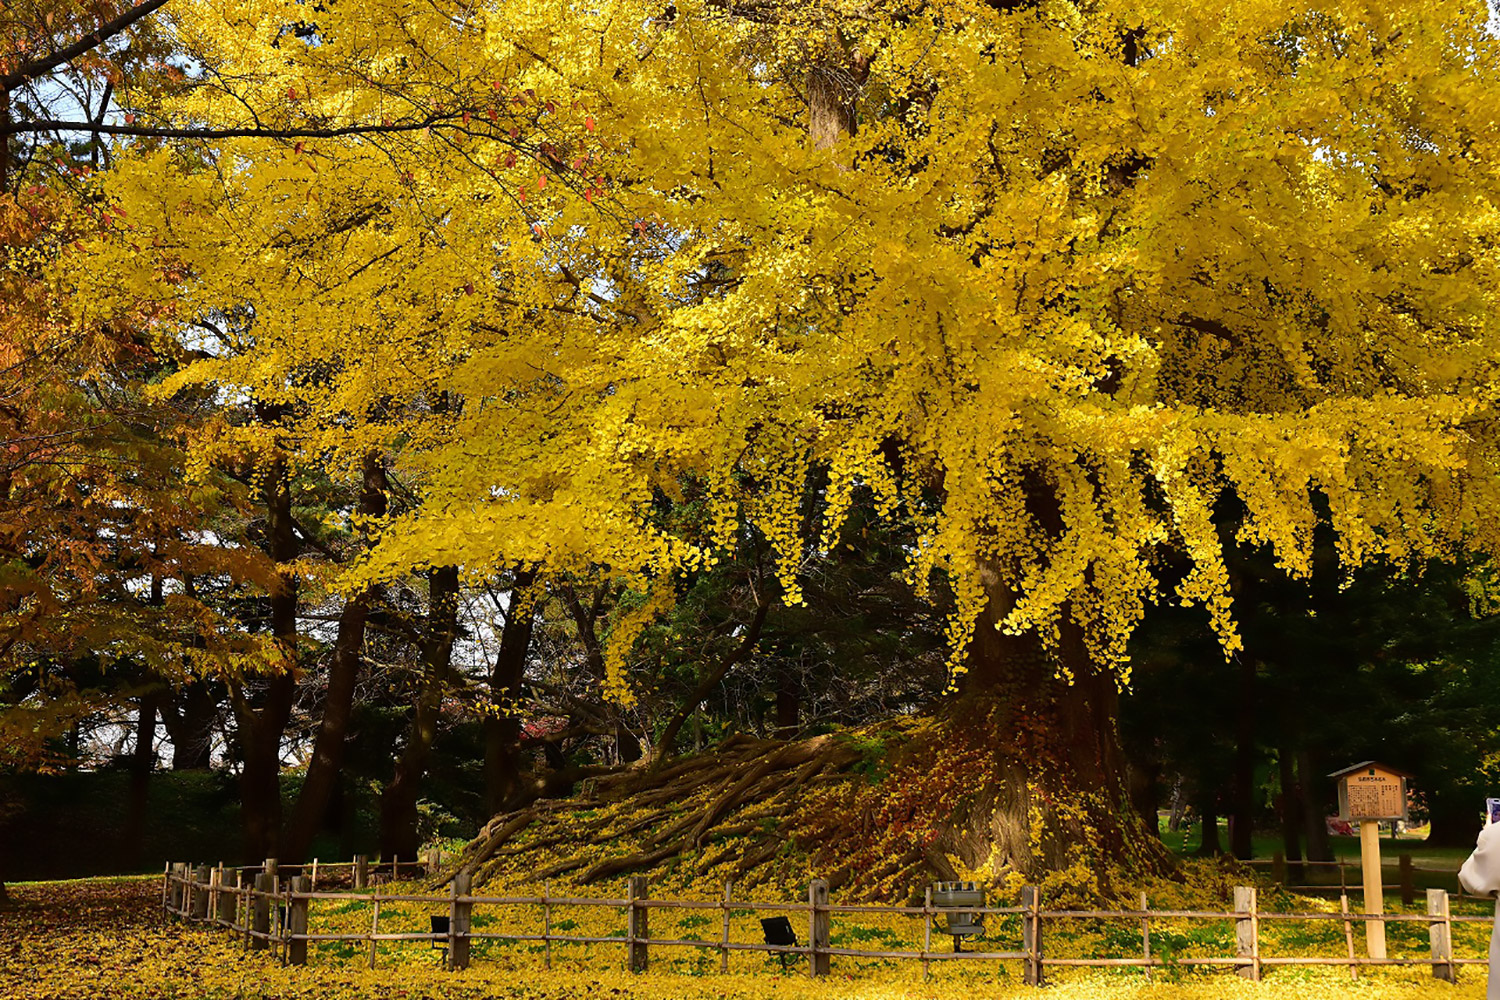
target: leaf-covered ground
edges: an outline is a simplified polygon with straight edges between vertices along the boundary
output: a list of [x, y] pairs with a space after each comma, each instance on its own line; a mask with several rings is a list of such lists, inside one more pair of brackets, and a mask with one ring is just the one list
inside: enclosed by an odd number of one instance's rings
[[1043, 1000], [1288, 1000], [1292, 998], [1357, 998], [1396, 1000], [1436, 997], [1446, 1000], [1477, 1000], [1484, 995], [1484, 973], [1465, 969], [1456, 988], [1432, 981], [1423, 970], [1381, 970], [1353, 982], [1340, 970], [1278, 970], [1260, 985], [1220, 973], [1184, 973], [1148, 984], [1138, 972], [1059, 974], [1060, 981], [1042, 992], [1016, 984], [1010, 974], [996, 976], [992, 968], [942, 976], [923, 985], [917, 966], [871, 967], [814, 983], [797, 974], [781, 975], [759, 955], [737, 958], [736, 970], [728, 976], [662, 971], [636, 976], [622, 970], [613, 955], [591, 955], [585, 972], [583, 958], [559, 959], [550, 973], [529, 953], [498, 949], [477, 957], [473, 968], [454, 975], [440, 970], [436, 952], [420, 946], [390, 946], [373, 972], [363, 967], [363, 955], [343, 957], [325, 949], [308, 968], [285, 968], [264, 954], [246, 953], [229, 935], [166, 920], [157, 907], [159, 880], [148, 878], [25, 884], [12, 887], [19, 906], [0, 912], [0, 996], [10, 1000], [112, 997], [129, 998], [346, 998], [350, 1000], [496, 997], [523, 1000], [600, 1000], [611, 997], [809, 1000], [855, 997], [877, 1000], [969, 1000], [973, 997]]

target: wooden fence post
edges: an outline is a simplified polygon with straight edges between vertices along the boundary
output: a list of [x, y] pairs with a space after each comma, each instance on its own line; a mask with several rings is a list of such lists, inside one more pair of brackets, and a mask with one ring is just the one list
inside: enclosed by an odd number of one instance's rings
[[236, 868], [221, 868], [219, 873], [218, 904], [219, 920], [227, 924], [232, 932], [239, 931], [239, 899], [237, 895], [239, 873]]
[[649, 962], [648, 947], [649, 933], [648, 910], [640, 905], [640, 901], [648, 898], [648, 885], [646, 876], [631, 876], [628, 883], [627, 944], [628, 969], [633, 972], [647, 972]]
[[470, 896], [472, 881], [472, 872], [461, 868], [455, 875], [452, 883], [453, 893], [450, 904], [450, 968], [456, 970], [468, 968], [470, 961], [471, 941], [470, 934], [473, 903], [460, 898]]
[[552, 966], [551, 913], [551, 905], [548, 899], [550, 891], [550, 885], [544, 881], [542, 899], [544, 934], [544, 954], [545, 968], [550, 970]]
[[264, 863], [264, 872], [274, 878], [279, 876], [279, 860], [275, 857], [268, 857]]
[[1426, 889], [1427, 912], [1432, 919], [1429, 923], [1429, 937], [1432, 961], [1432, 974], [1434, 978], [1451, 983], [1456, 981], [1452, 947], [1449, 896], [1445, 889]]
[[377, 889], [372, 895], [372, 917], [371, 926], [368, 938], [368, 955], [367, 960], [368, 968], [373, 970], [376, 966], [378, 944], [375, 935], [379, 933], [378, 927], [380, 911], [380, 897]]
[[433, 846], [428, 848], [426, 855], [426, 866], [425, 871], [427, 876], [431, 877], [436, 876], [441, 866], [441, 860], [442, 852], [440, 847]]
[[364, 889], [369, 887], [369, 874], [368, 855], [356, 854], [354, 858], [354, 867], [353, 876], [355, 889]]
[[1288, 882], [1286, 860], [1284, 852], [1278, 851], [1273, 854], [1272, 865], [1272, 881], [1277, 884], [1285, 886]]
[[933, 923], [932, 898], [932, 888], [930, 884], [926, 887], [923, 906], [924, 922], [924, 928], [922, 964], [924, 983], [930, 978], [930, 964], [931, 936]]
[[1250, 959], [1250, 963], [1237, 965], [1236, 971], [1238, 975], [1253, 980], [1260, 980], [1256, 888], [1237, 885], [1234, 889], [1234, 908], [1237, 914], [1246, 914], [1236, 917], [1236, 957]]
[[1413, 905], [1415, 898], [1415, 892], [1412, 856], [1404, 853], [1399, 855], [1400, 888], [1402, 904], [1408, 907]]
[[169, 889], [169, 908], [174, 916], [179, 917], [183, 916], [183, 900], [185, 892], [184, 878], [185, 878], [186, 863], [180, 862], [174, 862], [170, 866]]
[[170, 895], [171, 885], [172, 863], [168, 862], [164, 864], [164, 872], [161, 893], [161, 906], [164, 912], [170, 911]]
[[206, 865], [199, 865], [194, 869], [193, 876], [191, 910], [192, 919], [202, 921], [208, 918], [211, 869]]
[[[274, 892], [275, 877], [264, 871], [255, 876], [254, 889], [256, 894], [252, 898], [251, 915], [251, 930], [254, 935], [268, 935], [270, 927], [270, 914], [271, 902], [268, 894]], [[252, 936], [250, 940], [250, 950], [265, 950], [268, 946], [268, 938], [261, 936]]]
[[1355, 963], [1355, 953], [1353, 939], [1352, 922], [1349, 918], [1350, 911], [1347, 893], [1341, 893], [1340, 901], [1341, 912], [1344, 916], [1343, 924], [1345, 934], [1347, 955], [1350, 961], [1349, 969], [1352, 980], [1358, 978], [1358, 967]]
[[720, 974], [727, 974], [729, 970], [729, 950], [731, 922], [730, 913], [730, 905], [732, 897], [732, 882], [725, 881], [722, 906], [722, 933], [720, 953]]
[[1027, 911], [1023, 916], [1023, 949], [1026, 953], [1024, 969], [1024, 981], [1026, 985], [1039, 986], [1043, 984], [1043, 968], [1042, 929], [1040, 911], [1040, 895], [1038, 886], [1028, 885], [1020, 887], [1020, 903]]
[[308, 931], [308, 922], [309, 899], [295, 895], [312, 892], [310, 877], [306, 876], [298, 876], [292, 880], [291, 887], [293, 895], [290, 901], [288, 928], [289, 938], [287, 952], [289, 964], [298, 966], [305, 965], [307, 961], [308, 941], [298, 935], [306, 935]]
[[1152, 981], [1151, 950], [1147, 894], [1143, 890], [1140, 894], [1140, 908], [1142, 912], [1141, 926], [1143, 946], [1143, 953], [1145, 977], [1148, 982]]
[[177, 876], [179, 863], [170, 861], [165, 882], [163, 896], [163, 906], [165, 911], [170, 914], [175, 915], [177, 907], [176, 903], [177, 895]]
[[319, 859], [314, 856], [311, 866], [311, 887], [310, 891], [316, 891], [319, 865]]
[[810, 908], [809, 913], [809, 974], [813, 977], [826, 976], [830, 970], [830, 956], [826, 951], [830, 946], [830, 913], [826, 908], [829, 902], [829, 888], [826, 880], [814, 878], [809, 885], [808, 900]]

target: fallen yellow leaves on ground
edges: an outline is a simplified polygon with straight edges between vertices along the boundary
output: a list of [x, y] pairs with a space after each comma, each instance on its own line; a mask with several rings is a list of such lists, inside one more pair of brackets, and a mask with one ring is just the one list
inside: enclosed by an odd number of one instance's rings
[[364, 967], [362, 957], [315, 956], [309, 968], [284, 967], [266, 953], [248, 952], [228, 933], [168, 920], [159, 910], [159, 879], [147, 877], [15, 885], [18, 907], [0, 912], [0, 996], [8, 1000], [66, 1000], [95, 997], [266, 1000], [273, 998], [324, 998], [350, 1000], [499, 997], [520, 1000], [601, 1000], [612, 997], [697, 998], [712, 1000], [830, 1000], [847, 997], [874, 1000], [956, 1000], [980, 997], [1002, 1000], [1269, 1000], [1353, 998], [1396, 1000], [1437, 997], [1447, 1000], [1476, 1000], [1484, 995], [1484, 971], [1464, 969], [1457, 987], [1433, 981], [1424, 968], [1368, 971], [1356, 983], [1341, 969], [1282, 969], [1256, 984], [1219, 972], [1158, 973], [1158, 982], [1147, 982], [1139, 971], [1073, 974], [1058, 969], [1054, 984], [1042, 991], [1016, 983], [1014, 975], [978, 962], [961, 977], [944, 975], [925, 985], [916, 964], [842, 972], [815, 982], [794, 971], [784, 974], [768, 962], [763, 971], [746, 968], [728, 975], [657, 971], [637, 975], [609, 965], [609, 956], [595, 953], [596, 968], [586, 971], [570, 961], [549, 972], [536, 966], [534, 955], [493, 951], [462, 973], [443, 972], [438, 951], [418, 946], [404, 946], [373, 971]]

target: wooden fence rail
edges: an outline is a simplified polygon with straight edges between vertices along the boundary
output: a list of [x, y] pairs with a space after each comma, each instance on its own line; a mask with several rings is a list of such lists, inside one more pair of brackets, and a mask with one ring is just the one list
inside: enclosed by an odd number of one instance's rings
[[[1236, 887], [1233, 911], [1150, 909], [1143, 893], [1139, 910], [1043, 909], [1038, 887], [1023, 886], [1019, 906], [962, 907], [966, 913], [1020, 918], [1019, 949], [941, 952], [932, 950], [933, 919], [952, 910], [933, 905], [930, 889], [922, 907], [829, 903], [827, 882], [813, 879], [806, 902], [770, 903], [735, 899], [729, 882], [719, 900], [651, 899], [645, 877], [631, 877], [626, 898], [542, 896], [488, 896], [471, 894], [470, 872], [457, 872], [446, 895], [315, 890], [309, 866], [280, 866], [270, 858], [265, 865], [234, 868], [170, 863], [164, 872], [160, 902], [169, 915], [230, 930], [248, 950], [269, 950], [285, 964], [306, 965], [309, 942], [353, 942], [365, 944], [369, 967], [375, 967], [379, 942], [427, 942], [444, 948], [447, 969], [467, 968], [473, 941], [495, 940], [541, 942], [550, 969], [553, 944], [610, 944], [623, 947], [626, 969], [646, 971], [653, 948], [692, 948], [718, 951], [721, 972], [728, 972], [729, 952], [740, 951], [806, 957], [809, 976], [827, 976], [833, 957], [920, 961], [925, 979], [933, 961], [1019, 961], [1027, 984], [1043, 985], [1045, 967], [1140, 967], [1149, 978], [1152, 968], [1220, 965], [1256, 981], [1269, 966], [1346, 966], [1353, 978], [1366, 966], [1431, 966], [1432, 976], [1452, 983], [1458, 966], [1487, 964], [1487, 957], [1459, 958], [1453, 954], [1453, 924], [1491, 922], [1490, 915], [1452, 915], [1449, 892], [1428, 888], [1426, 913], [1352, 913], [1343, 894], [1339, 913], [1262, 911], [1255, 887]], [[1081, 920], [1128, 920], [1141, 928], [1140, 956], [1079, 958], [1045, 956], [1044, 925]], [[896, 914], [923, 918], [923, 945], [920, 951], [843, 948], [830, 944], [833, 915]], [[1164, 956], [1152, 949], [1151, 921], [1168, 919], [1233, 921], [1236, 953], [1231, 956]], [[1261, 924], [1283, 922], [1341, 922], [1346, 946], [1343, 956], [1267, 956], [1261, 951]], [[1353, 925], [1373, 920], [1427, 924], [1429, 956], [1375, 959], [1356, 955]], [[731, 911], [806, 913], [807, 944], [731, 942]], [[720, 912], [722, 932], [717, 940], [651, 937], [648, 914], [653, 908]], [[624, 911], [626, 936], [596, 937], [555, 933], [553, 915], [556, 907], [597, 907]], [[309, 916], [313, 903], [359, 900], [371, 903], [371, 924], [365, 933], [309, 933]], [[501, 933], [473, 929], [472, 914], [476, 906], [540, 907], [542, 914], [541, 934]], [[430, 932], [380, 932], [381, 905], [412, 902], [446, 910], [447, 928]], [[431, 856], [419, 864], [425, 874], [436, 873], [439, 859]], [[323, 866], [360, 868], [359, 861]]]

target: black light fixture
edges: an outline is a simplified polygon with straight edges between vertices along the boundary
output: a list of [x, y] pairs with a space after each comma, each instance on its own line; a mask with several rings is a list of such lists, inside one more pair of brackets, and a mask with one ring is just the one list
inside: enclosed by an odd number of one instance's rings
[[[785, 947], [794, 947], [798, 946], [798, 940], [794, 929], [788, 917], [783, 916], [764, 918], [760, 920], [766, 945]], [[787, 953], [783, 951], [776, 952], [780, 960], [784, 972], [786, 969]]]

